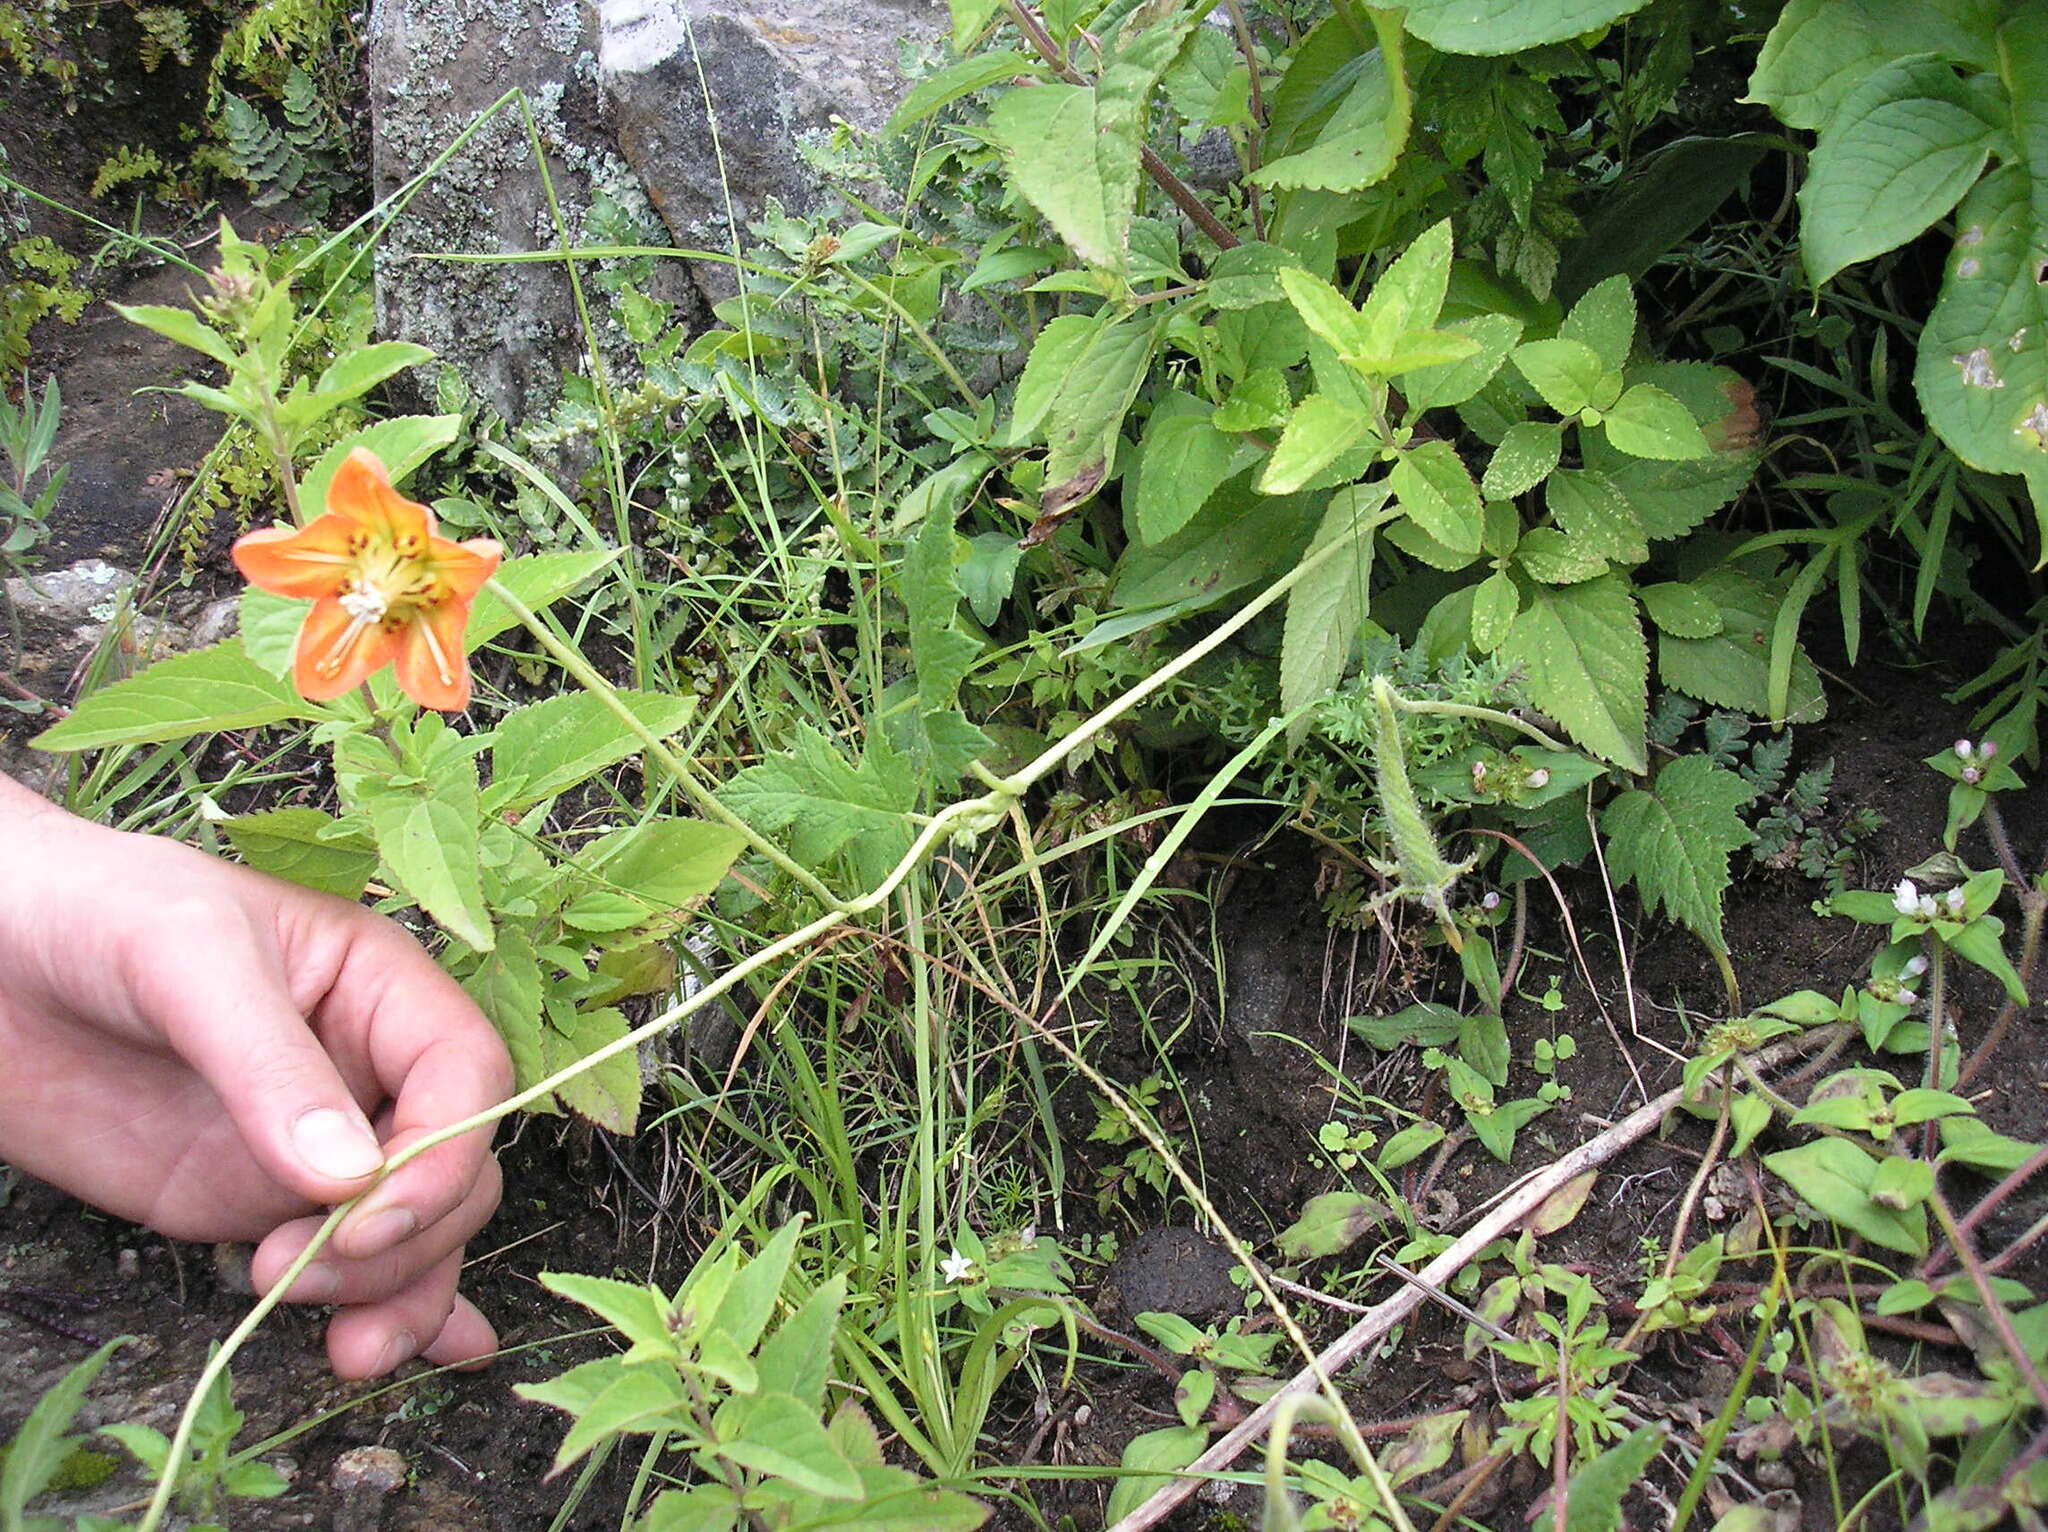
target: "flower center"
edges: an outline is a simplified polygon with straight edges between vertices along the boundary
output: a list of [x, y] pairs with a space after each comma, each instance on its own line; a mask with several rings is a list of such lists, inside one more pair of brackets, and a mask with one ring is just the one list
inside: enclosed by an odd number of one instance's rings
[[369, 624], [379, 622], [385, 616], [390, 604], [386, 594], [375, 584], [359, 578], [352, 579], [337, 599], [343, 610], [358, 623]]

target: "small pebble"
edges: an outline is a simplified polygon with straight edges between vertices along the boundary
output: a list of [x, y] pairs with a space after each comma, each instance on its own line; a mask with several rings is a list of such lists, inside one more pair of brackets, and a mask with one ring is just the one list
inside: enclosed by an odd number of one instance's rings
[[140, 1273], [141, 1259], [137, 1250], [125, 1246], [118, 1251], [116, 1261], [117, 1274], [122, 1281], [131, 1282], [137, 1279]]
[[337, 1500], [331, 1525], [334, 1532], [373, 1532], [381, 1523], [385, 1499], [407, 1482], [408, 1470], [406, 1459], [396, 1450], [381, 1446], [362, 1446], [347, 1450], [337, 1458], [328, 1483]]
[[212, 1262], [217, 1282], [223, 1291], [243, 1297], [257, 1296], [249, 1274], [254, 1245], [238, 1242], [221, 1242], [212, 1246]]

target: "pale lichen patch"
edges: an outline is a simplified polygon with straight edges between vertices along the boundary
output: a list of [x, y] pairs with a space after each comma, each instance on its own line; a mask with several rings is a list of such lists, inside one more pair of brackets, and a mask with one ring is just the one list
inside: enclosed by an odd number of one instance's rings
[[1960, 278], [1969, 279], [1980, 275], [1982, 268], [1981, 263], [1975, 256], [1966, 256], [1958, 261], [1956, 268], [1956, 275]]
[[2015, 433], [2030, 438], [2032, 445], [2038, 450], [2048, 451], [2048, 401], [2036, 401], [2032, 408], [2023, 416], [2015, 427]]
[[1979, 347], [1969, 352], [1953, 356], [1951, 361], [1961, 369], [1964, 386], [1988, 389], [2002, 389], [2006, 384], [1992, 365], [1992, 354], [1988, 347]]

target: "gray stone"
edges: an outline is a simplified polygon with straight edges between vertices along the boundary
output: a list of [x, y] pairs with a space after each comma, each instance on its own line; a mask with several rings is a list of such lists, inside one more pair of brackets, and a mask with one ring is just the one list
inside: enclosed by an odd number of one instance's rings
[[345, 1451], [337, 1458], [329, 1480], [337, 1501], [332, 1523], [333, 1532], [371, 1532], [382, 1524], [385, 1499], [406, 1484], [409, 1469], [406, 1460], [397, 1450], [381, 1446], [359, 1446]]
[[[624, 222], [648, 242], [719, 251], [732, 248], [733, 225], [761, 214], [770, 199], [793, 211], [816, 208], [823, 194], [799, 149], [805, 139], [833, 133], [839, 120], [869, 130], [883, 123], [901, 92], [898, 62], [905, 40], [935, 38], [947, 13], [937, 0], [782, 0], [772, 7], [717, 0], [418, 0], [373, 0], [369, 29], [374, 171], [379, 197], [396, 194], [509, 89], [526, 92], [569, 238], [615, 241]], [[586, 351], [565, 273], [559, 263], [457, 263], [417, 258], [432, 253], [496, 254], [559, 248], [560, 238], [530, 152], [524, 120], [515, 106], [484, 124], [393, 221], [377, 267], [380, 331], [432, 347], [512, 421], [528, 420], [553, 403], [560, 372], [581, 369]], [[689, 323], [706, 317], [681, 261], [658, 264], [652, 296], [680, 304]], [[603, 302], [591, 304], [599, 344], [617, 373], [630, 373], [631, 349]], [[703, 262], [695, 276], [705, 294], [732, 292], [729, 273]], [[590, 212], [600, 198], [614, 210], [602, 230], [590, 230]]]

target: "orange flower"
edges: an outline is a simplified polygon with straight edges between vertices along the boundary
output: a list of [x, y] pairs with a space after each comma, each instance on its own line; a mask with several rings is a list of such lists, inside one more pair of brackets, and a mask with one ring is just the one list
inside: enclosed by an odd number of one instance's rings
[[294, 682], [302, 695], [317, 702], [339, 697], [394, 660], [399, 687], [423, 706], [452, 712], [467, 707], [471, 688], [463, 637], [472, 601], [501, 560], [501, 548], [489, 539], [456, 543], [438, 536], [431, 511], [396, 492], [380, 459], [360, 447], [346, 457], [329, 482], [326, 511], [302, 529], [279, 526], [247, 533], [232, 548], [237, 567], [253, 585], [279, 596], [314, 599], [295, 644]]

